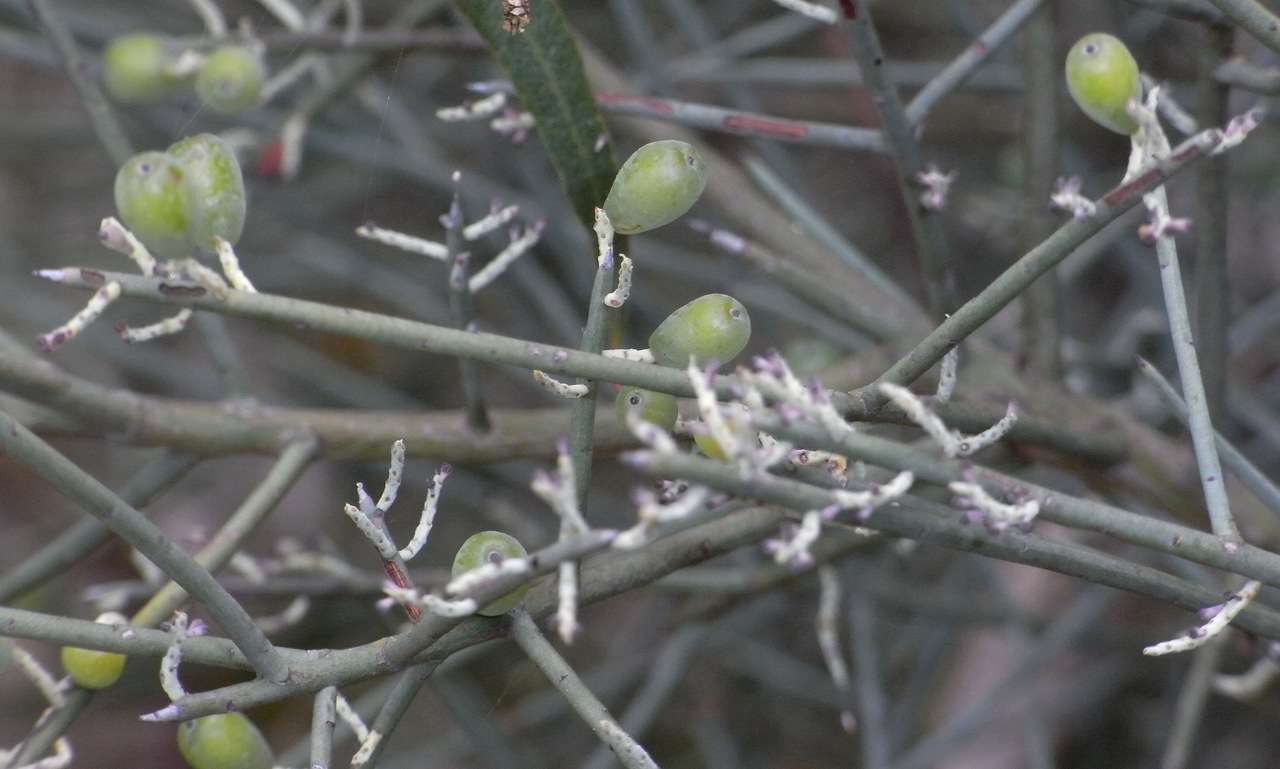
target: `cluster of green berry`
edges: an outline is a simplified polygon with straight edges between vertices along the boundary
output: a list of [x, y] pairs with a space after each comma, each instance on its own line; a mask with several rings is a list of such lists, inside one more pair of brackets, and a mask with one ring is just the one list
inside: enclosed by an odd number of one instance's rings
[[151, 151], [138, 154], [125, 163], [116, 174], [114, 189], [116, 208], [123, 222], [157, 257], [170, 258], [190, 256], [196, 251], [214, 249], [216, 237], [233, 244], [239, 240], [246, 219], [246, 197], [241, 169], [233, 150], [220, 138], [211, 134], [200, 134], [179, 141], [163, 152]]
[[[706, 185], [707, 169], [695, 149], [682, 141], [666, 140], [647, 144], [631, 155], [618, 172], [605, 202], [605, 210], [616, 231], [625, 234], [637, 234], [668, 224], [686, 213], [698, 199]], [[649, 336], [649, 350], [656, 364], [683, 369], [691, 360], [729, 362], [745, 348], [750, 338], [751, 324], [746, 308], [731, 296], [716, 293], [702, 296], [673, 311]], [[615, 401], [619, 418], [624, 420], [631, 413], [666, 430], [671, 430], [679, 416], [675, 396], [631, 386], [622, 388]], [[699, 435], [695, 439], [706, 454], [723, 458], [724, 454], [709, 436]]]
[[152, 102], [180, 92], [194, 80], [194, 92], [205, 106], [220, 114], [236, 114], [256, 106], [261, 98], [267, 71], [261, 56], [249, 47], [233, 44], [224, 45], [198, 59], [198, 63], [188, 67], [183, 64], [184, 51], [173, 42], [151, 34], [140, 33], [119, 37], [111, 41], [104, 53], [104, 81], [109, 92], [118, 100], [128, 103]]

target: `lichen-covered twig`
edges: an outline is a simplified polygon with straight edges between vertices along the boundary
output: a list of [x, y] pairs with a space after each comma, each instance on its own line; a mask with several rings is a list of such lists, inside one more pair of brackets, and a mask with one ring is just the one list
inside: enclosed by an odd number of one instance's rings
[[1238, 590], [1228, 595], [1226, 600], [1222, 603], [1202, 609], [1200, 615], [1208, 621], [1201, 625], [1191, 628], [1182, 635], [1174, 639], [1149, 646], [1143, 649], [1143, 655], [1156, 656], [1187, 651], [1201, 647], [1225, 630], [1258, 593], [1262, 583], [1251, 579]]
[[966, 435], [948, 428], [939, 416], [935, 413], [919, 398], [905, 388], [888, 383], [880, 384], [881, 391], [896, 405], [904, 410], [910, 419], [921, 427], [940, 446], [947, 457], [962, 457], [971, 455], [1003, 438], [1017, 421], [1018, 413], [1015, 405], [1010, 403], [1003, 418], [983, 432], [973, 435]]

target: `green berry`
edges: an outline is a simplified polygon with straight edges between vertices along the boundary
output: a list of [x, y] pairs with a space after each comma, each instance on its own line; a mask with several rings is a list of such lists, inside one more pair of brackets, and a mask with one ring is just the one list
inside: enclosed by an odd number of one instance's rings
[[[528, 553], [519, 541], [507, 534], [497, 531], [483, 531], [472, 535], [463, 544], [457, 552], [452, 567], [452, 574], [454, 578], [488, 563], [499, 563], [508, 558], [524, 558]], [[509, 611], [521, 602], [528, 588], [526, 583], [478, 610], [479, 614], [486, 616], [499, 616]]]
[[61, 647], [61, 662], [65, 671], [78, 686], [87, 689], [101, 689], [111, 686], [120, 678], [126, 663], [126, 656], [122, 654], [74, 647]]
[[674, 427], [678, 414], [676, 398], [668, 394], [629, 386], [623, 388], [618, 394], [615, 405], [619, 420], [625, 424], [628, 412], [635, 412], [641, 419], [669, 431]]
[[728, 362], [742, 351], [750, 340], [751, 324], [746, 308], [734, 298], [723, 294], [709, 294], [698, 298], [676, 310], [656, 328], [649, 338], [649, 349], [659, 365], [683, 368], [688, 365], [691, 356], [702, 362], [714, 359], [722, 363]]
[[1137, 130], [1138, 124], [1128, 113], [1127, 106], [1130, 101], [1142, 99], [1142, 89], [1138, 65], [1124, 43], [1116, 37], [1101, 32], [1083, 36], [1071, 49], [1067, 56], [1065, 68], [1067, 84], [1072, 97], [1083, 112], [1100, 125], [1118, 133], [1131, 134]]
[[700, 197], [706, 185], [707, 172], [703, 161], [691, 145], [677, 140], [662, 140], [643, 145], [629, 157], [618, 172], [609, 191], [604, 207], [615, 230], [622, 234], [637, 234], [668, 224], [686, 213]]
[[195, 85], [196, 93], [204, 104], [216, 112], [224, 114], [236, 114], [256, 106], [259, 102], [267, 73], [259, 55], [242, 46], [223, 46], [209, 55], [199, 69]]
[[151, 102], [169, 95], [182, 84], [182, 79], [172, 74], [172, 65], [175, 59], [174, 51], [169, 43], [156, 36], [147, 34], [133, 34], [112, 39], [104, 53], [104, 80], [107, 90], [120, 102], [135, 103]]
[[206, 133], [184, 139], [168, 148], [168, 154], [177, 159], [184, 169], [192, 203], [187, 234], [189, 242], [196, 247], [213, 250], [213, 237], [220, 237], [234, 244], [240, 239], [246, 216], [246, 197], [242, 173], [234, 151], [220, 137]]
[[180, 753], [193, 769], [271, 769], [275, 763], [271, 748], [262, 734], [249, 718], [237, 711], [203, 717], [181, 723], [178, 728], [177, 742]]
[[114, 197], [117, 210], [124, 224], [157, 256], [163, 258], [178, 258], [190, 255], [188, 236], [190, 224], [191, 194], [184, 168], [175, 158], [161, 152], [145, 152], [132, 157], [117, 173], [114, 186]]
[[727, 461], [728, 457], [727, 453], [710, 433], [701, 431], [694, 433], [694, 442], [704, 455], [712, 459], [720, 461]]

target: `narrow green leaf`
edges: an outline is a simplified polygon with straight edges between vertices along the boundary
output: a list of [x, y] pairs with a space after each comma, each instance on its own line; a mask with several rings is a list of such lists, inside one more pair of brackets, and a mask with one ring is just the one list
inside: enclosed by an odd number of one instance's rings
[[616, 170], [611, 144], [596, 151], [597, 142], [606, 130], [591, 93], [577, 47], [555, 0], [537, 0], [531, 4], [532, 21], [522, 33], [512, 34], [502, 29], [503, 0], [458, 0], [457, 4], [489, 45], [509, 74], [525, 109], [532, 113], [536, 121], [536, 129], [578, 215], [589, 228], [593, 224], [593, 208], [603, 205]]

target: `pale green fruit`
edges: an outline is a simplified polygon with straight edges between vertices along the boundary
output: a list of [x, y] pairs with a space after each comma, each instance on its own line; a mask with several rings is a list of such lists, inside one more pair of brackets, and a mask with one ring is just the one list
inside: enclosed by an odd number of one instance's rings
[[686, 213], [696, 202], [705, 188], [707, 177], [706, 167], [695, 149], [687, 143], [675, 140], [663, 140], [646, 144], [635, 151], [622, 166], [614, 180], [605, 202], [604, 208], [615, 230], [622, 234], [637, 234], [668, 224]]
[[220, 48], [208, 56], [201, 66], [196, 78], [195, 88], [198, 96], [205, 105], [216, 112], [224, 114], [236, 114], [256, 106], [259, 102], [266, 77], [266, 71], [260, 56], [244, 47], [231, 45]]
[[240, 238], [246, 220], [246, 198], [242, 172], [234, 151], [221, 138], [205, 132], [182, 140], [168, 148], [168, 154], [177, 159], [184, 169], [192, 207], [189, 218], [187, 238], [191, 244], [200, 248], [213, 250], [213, 237], [221, 237], [234, 245]]
[[132, 34], [112, 39], [103, 54], [103, 79], [108, 92], [121, 102], [134, 103], [152, 102], [171, 94], [182, 85], [183, 79], [172, 74], [171, 67], [176, 57], [171, 44], [156, 36], [148, 34]]
[[1116, 37], [1101, 32], [1083, 36], [1071, 49], [1066, 59], [1065, 70], [1068, 88], [1073, 99], [1083, 112], [1100, 125], [1118, 133], [1133, 134], [1139, 125], [1128, 113], [1127, 106], [1131, 100], [1141, 100], [1142, 89], [1138, 65], [1124, 43]]
[[728, 461], [728, 456], [717, 440], [708, 433], [702, 432], [695, 432], [693, 437], [695, 443], [704, 455], [712, 459], [720, 461]]
[[65, 671], [78, 686], [87, 689], [101, 689], [111, 686], [120, 678], [126, 663], [126, 656], [118, 653], [64, 646], [61, 650], [61, 662]]
[[746, 308], [734, 298], [723, 294], [709, 294], [698, 298], [676, 310], [656, 328], [649, 338], [649, 349], [659, 365], [682, 368], [688, 365], [691, 356], [703, 363], [713, 359], [726, 364], [745, 348], [750, 339], [751, 323]]
[[[454, 578], [488, 563], [500, 563], [507, 558], [524, 558], [528, 553], [518, 540], [505, 533], [497, 531], [483, 531], [472, 535], [466, 540], [457, 552], [452, 568], [452, 574]], [[479, 609], [478, 613], [485, 616], [499, 616], [511, 610], [521, 602], [529, 587], [526, 583]]]
[[275, 763], [271, 748], [262, 734], [249, 718], [238, 711], [207, 716], [184, 722], [178, 726], [177, 742], [180, 753], [193, 769], [271, 769]]
[[153, 254], [161, 258], [179, 258], [189, 256], [191, 251], [188, 240], [191, 206], [191, 195], [184, 168], [175, 158], [160, 152], [144, 152], [133, 157], [121, 167], [115, 178], [114, 195], [117, 211], [125, 226], [148, 247]]
[[669, 394], [629, 386], [623, 388], [618, 394], [615, 404], [618, 419], [625, 425], [628, 413], [634, 412], [643, 420], [669, 431], [673, 428], [678, 416], [677, 398]]

